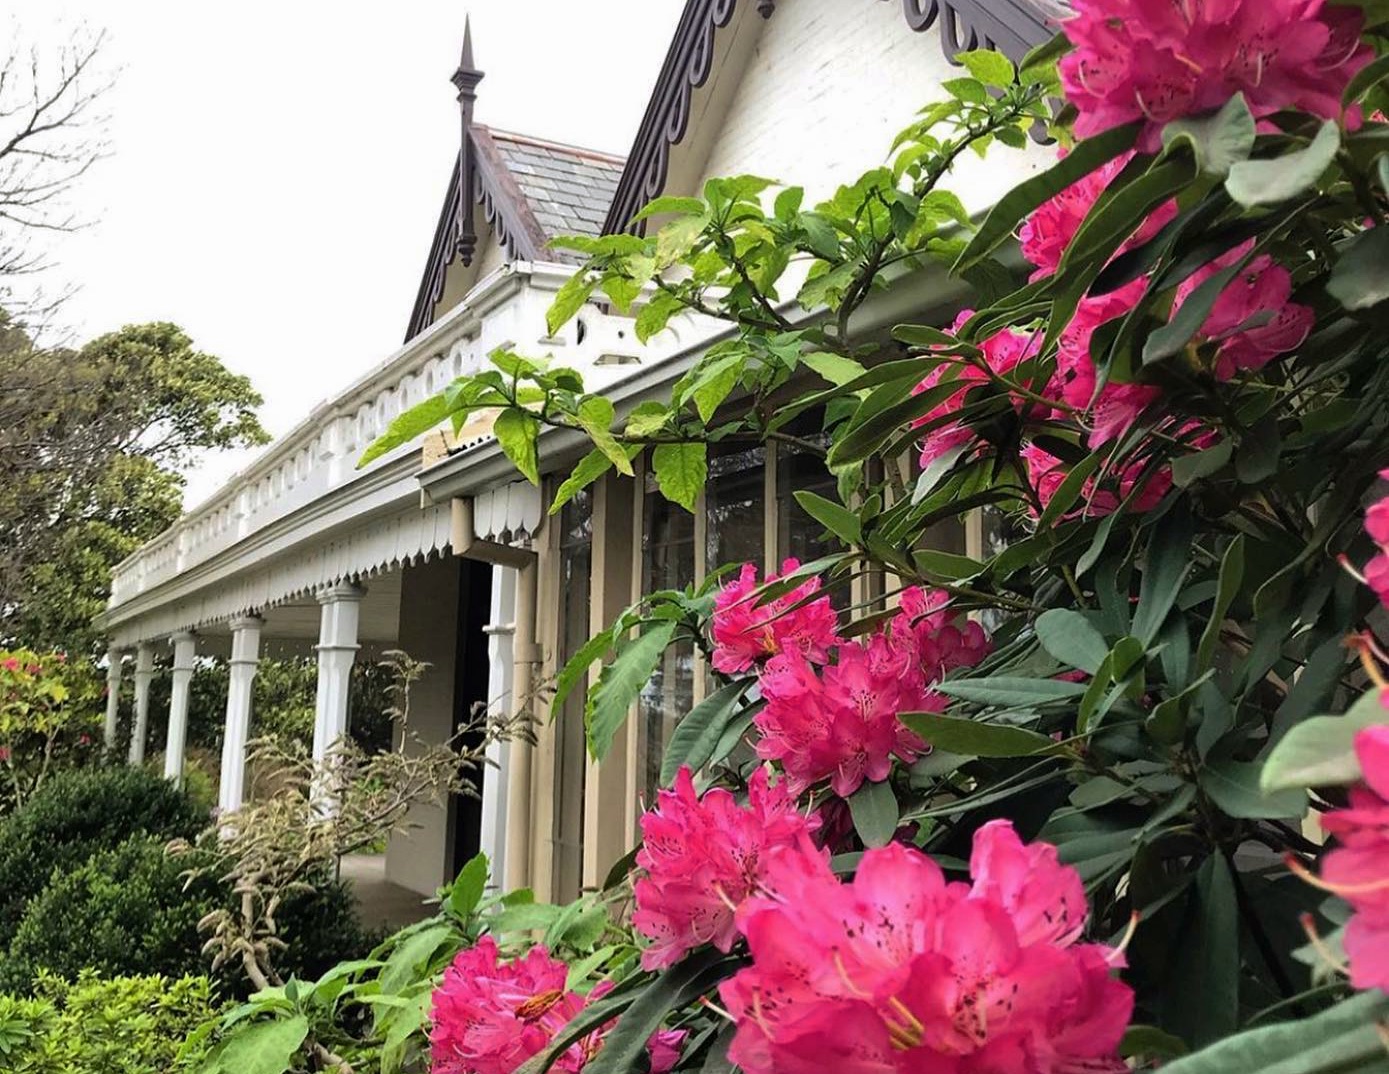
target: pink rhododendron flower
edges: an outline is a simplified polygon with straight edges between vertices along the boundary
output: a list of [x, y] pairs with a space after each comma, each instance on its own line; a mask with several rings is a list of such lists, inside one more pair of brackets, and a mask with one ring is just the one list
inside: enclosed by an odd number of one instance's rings
[[1373, 58], [1373, 51], [1359, 39], [1364, 17], [1354, 8], [1330, 6], [1316, 0], [1074, 0], [1075, 15], [1062, 22], [1065, 34], [1077, 47], [1059, 63], [1063, 92], [1079, 113], [1073, 128], [1080, 138], [1135, 120], [1145, 120], [1137, 148], [1148, 153], [1159, 148], [1161, 127], [1174, 119], [1216, 110], [1241, 91], [1257, 120], [1289, 107], [1327, 118], [1339, 118], [1341, 93], [1353, 75]]
[[990, 641], [980, 625], [948, 613], [945, 594], [911, 587], [901, 594], [901, 610], [887, 629], [861, 640], [839, 644], [835, 661], [820, 672], [804, 657], [795, 653], [782, 654], [766, 664], [758, 681], [767, 705], [753, 718], [762, 736], [757, 745], [759, 757], [780, 762], [795, 793], [827, 777], [836, 795], [847, 797], [866, 780], [877, 782], [887, 777], [894, 757], [909, 764], [925, 750], [925, 744], [899, 720], [899, 713], [942, 710], [946, 701], [929, 686], [949, 670], [978, 663], [990, 650]]
[[[1277, 356], [1299, 347], [1311, 330], [1314, 320], [1312, 308], [1289, 301], [1292, 289], [1290, 272], [1264, 254], [1253, 258], [1218, 296], [1196, 340], [1217, 343], [1213, 372], [1218, 381], [1230, 380], [1238, 371], [1257, 371]], [[1198, 270], [1176, 289], [1173, 306], [1174, 314], [1202, 282], [1246, 255], [1253, 239]]]
[[[485, 936], [471, 948], [459, 953], [431, 998], [431, 1074], [508, 1074], [549, 1045], [551, 1039], [591, 1001], [601, 998], [613, 986], [604, 981], [586, 997], [566, 989], [567, 965], [551, 957], [545, 947], [537, 944], [524, 957], [502, 962], [494, 939]], [[552, 1070], [578, 1074], [599, 1050], [612, 1021], [585, 1035], [558, 1058]], [[648, 1044], [652, 1074], [665, 1074], [675, 1065], [684, 1033], [658, 1032]]]
[[925, 749], [925, 744], [898, 719], [901, 712], [942, 710], [945, 699], [924, 689], [924, 679], [900, 650], [895, 649], [881, 632], [862, 642], [845, 643], [838, 648], [838, 662], [825, 667], [822, 675], [799, 653], [782, 654], [768, 663], [759, 680], [766, 704], [753, 719], [762, 735], [756, 746], [759, 757], [780, 762], [794, 794], [827, 777], [834, 793], [847, 798], [866, 780], [877, 782], [888, 776], [894, 756], [909, 764]]
[[1321, 820], [1326, 831], [1336, 836], [1341, 846], [1327, 854], [1322, 864], [1321, 883], [1345, 897], [1355, 912], [1346, 928], [1344, 944], [1350, 965], [1351, 982], [1355, 987], [1389, 989], [1389, 724], [1359, 730], [1354, 743], [1364, 782], [1351, 789], [1348, 808], [1329, 812]]
[[[1104, 487], [1098, 487], [1093, 476], [1083, 484], [1079, 502], [1065, 517], [1085, 516], [1096, 517], [1113, 513], [1137, 487], [1138, 493], [1129, 504], [1129, 510], [1140, 512], [1152, 511], [1172, 487], [1171, 469], [1165, 466], [1151, 473], [1146, 459], [1137, 458], [1123, 466], [1118, 473], [1118, 494]], [[1036, 493], [1041, 506], [1044, 511], [1071, 470], [1069, 465], [1036, 444], [1028, 443], [1020, 452], [1028, 481]]]
[[[923, 436], [919, 457], [923, 467], [942, 455], [973, 440], [974, 432], [958, 422], [945, 420], [961, 409], [969, 390], [987, 382], [989, 377], [978, 366], [952, 360], [936, 366], [913, 391], [918, 395], [943, 383], [959, 383], [959, 388], [937, 404], [927, 413], [913, 422], [913, 428], [937, 422]], [[984, 363], [996, 374], [1007, 374], [1024, 360], [1036, 356], [1041, 342], [1041, 335], [1004, 328], [979, 344]], [[962, 310], [949, 330], [955, 334], [973, 314], [974, 310]]]
[[981, 624], [948, 611], [949, 595], [941, 590], [927, 590], [914, 586], [903, 590], [898, 599], [900, 611], [892, 622], [891, 641], [894, 646], [905, 651], [928, 683], [938, 680], [953, 669], [976, 665], [992, 651], [992, 643]]
[[[758, 587], [756, 566], [745, 564], [736, 580], [723, 586], [716, 598], [711, 630], [714, 643], [713, 667], [725, 674], [741, 674], [778, 652], [797, 651], [817, 662], [825, 662], [830, 648], [838, 642], [836, 614], [828, 595], [796, 607], [820, 589], [820, 580], [814, 577], [780, 597], [759, 604], [754, 594]], [[798, 559], [790, 558], [783, 562], [782, 576], [792, 573], [800, 566]], [[778, 576], [770, 576], [767, 585], [777, 581]]]
[[1102, 947], [1075, 943], [1087, 916], [1079, 879], [1072, 869], [1056, 864], [1054, 848], [1023, 847], [1007, 822], [995, 821], [976, 832], [972, 884], [947, 883], [938, 865], [919, 851], [896, 843], [866, 852], [852, 882], [842, 883], [807, 842], [774, 853], [769, 876], [777, 897], [751, 898], [738, 913], [738, 926], [747, 938], [753, 963], [720, 987], [721, 998], [738, 1023], [729, 1057], [750, 1074], [818, 1074], [826, 1070], [873, 1074], [995, 1074], [1000, 1071], [1064, 1072], [1125, 1070], [1116, 1049], [1132, 1013], [1133, 993], [1111, 973], [1118, 954]]
[[[1077, 181], [1036, 209], [1020, 227], [1019, 236], [1024, 257], [1036, 267], [1030, 279], [1036, 280], [1055, 271], [1072, 239], [1097, 199], [1134, 156], [1133, 151], [1123, 154]], [[1130, 238], [1119, 248], [1118, 253], [1143, 245], [1176, 216], [1176, 201], [1170, 200], [1152, 212]]]
[[775, 847], [789, 844], [818, 828], [819, 818], [802, 816], [784, 781], [772, 787], [766, 768], [759, 768], [749, 781], [749, 803], [742, 807], [726, 789], [714, 788], [697, 797], [689, 767], [681, 767], [672, 789], [660, 791], [656, 807], [641, 818], [643, 844], [635, 863], [647, 873], [635, 885], [634, 927], [654, 942], [641, 955], [644, 969], [664, 968], [678, 962], [689, 951], [709, 942], [726, 953], [737, 939], [734, 908], [760, 887], [766, 856]]

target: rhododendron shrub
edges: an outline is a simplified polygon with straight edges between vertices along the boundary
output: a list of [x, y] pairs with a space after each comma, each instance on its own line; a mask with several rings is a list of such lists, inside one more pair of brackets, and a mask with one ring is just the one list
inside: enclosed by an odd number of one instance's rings
[[[711, 452], [756, 447], [796, 460], [795, 501], [755, 506], [769, 539], [789, 517], [813, 520], [818, 558], [759, 573], [790, 550], [770, 546], [763, 564], [699, 562], [695, 584], [644, 595], [557, 673], [555, 704], [587, 677], [586, 744], [610, 788], [640, 732], [662, 786], [632, 824], [641, 839], [598, 896], [629, 912], [631, 932], [580, 966], [593, 991], [547, 986], [568, 1030], [525, 1023], [551, 1040], [521, 1065], [530, 1074], [602, 1031], [587, 1074], [625, 1074], [655, 1060], [654, 1034], [685, 1030], [676, 1070], [946, 1074], [1162, 1070], [1178, 1074], [1309, 1074], [1382, 1069], [1389, 1020], [1386, 730], [1389, 726], [1389, 284], [1389, 140], [1384, 139], [1389, 15], [1376, 6], [1301, 0], [1077, 0], [1053, 41], [1026, 59], [972, 51], [877, 166], [819, 203], [754, 175], [712, 180], [696, 197], [658, 198], [637, 232], [573, 241], [585, 259], [552, 310], [551, 334], [594, 293], [636, 297], [634, 333], [645, 341], [686, 310], [726, 321], [726, 332], [653, 399], [593, 432], [607, 405], [568, 372], [510, 353], [449, 389], [453, 417], [492, 407], [514, 415], [498, 444], [530, 474], [569, 467], [544, 452], [588, 436], [594, 447], [555, 489], [553, 509], [594, 481], [625, 503], [628, 463], [641, 453], [653, 494], [702, 512]], [[951, 191], [953, 167], [970, 152], [1030, 153], [1017, 185], [984, 213]], [[665, 739], [625, 722], [655, 675], [685, 674], [694, 702]], [[516, 1016], [501, 982], [469, 1007]], [[438, 402], [417, 412], [421, 430], [440, 421]], [[799, 479], [819, 460], [824, 481]]]

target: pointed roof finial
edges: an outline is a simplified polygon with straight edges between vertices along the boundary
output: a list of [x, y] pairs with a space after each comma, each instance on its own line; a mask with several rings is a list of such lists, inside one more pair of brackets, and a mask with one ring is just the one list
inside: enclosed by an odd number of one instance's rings
[[465, 16], [465, 29], [459, 66], [451, 78], [458, 91], [460, 101], [466, 96], [470, 98], [475, 96], [476, 87], [484, 77], [484, 73], [476, 68], [473, 51], [470, 18]]

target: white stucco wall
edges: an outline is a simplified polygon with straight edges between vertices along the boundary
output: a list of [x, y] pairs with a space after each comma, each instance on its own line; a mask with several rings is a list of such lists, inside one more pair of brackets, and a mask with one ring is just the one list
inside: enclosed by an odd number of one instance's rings
[[[694, 190], [711, 176], [751, 173], [806, 187], [808, 205], [831, 194], [837, 186], [886, 161], [893, 138], [925, 104], [944, 97], [939, 82], [964, 73], [945, 61], [938, 28], [915, 34], [908, 29], [899, 4], [864, 0], [780, 0], [758, 39], [725, 115], [701, 117], [704, 122], [720, 122]], [[1023, 176], [1051, 159], [1051, 150], [1040, 147], [1018, 152], [996, 145], [985, 160], [966, 153], [948, 184], [973, 213], [987, 208]]]

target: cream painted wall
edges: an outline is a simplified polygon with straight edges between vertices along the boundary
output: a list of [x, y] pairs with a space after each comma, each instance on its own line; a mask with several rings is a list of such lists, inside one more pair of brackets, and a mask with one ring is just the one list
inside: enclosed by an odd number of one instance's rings
[[[884, 161], [893, 139], [926, 103], [944, 96], [939, 82], [962, 73], [944, 59], [937, 28], [915, 34], [907, 28], [899, 4], [856, 0], [782, 0], [755, 44], [730, 107], [724, 115], [709, 118], [722, 123], [704, 163], [701, 180], [714, 176], [750, 173], [807, 187], [807, 204], [830, 195], [836, 187]], [[984, 161], [970, 153], [963, 157], [948, 185], [972, 212], [983, 211], [1027, 174], [1051, 160], [1051, 150], [1041, 147], [1018, 151], [995, 147]]]
[[[399, 647], [413, 658], [431, 664], [412, 687], [408, 719], [411, 732], [425, 742], [441, 742], [453, 733], [455, 665], [459, 611], [459, 561], [449, 554], [420, 564], [406, 567], [403, 571]], [[412, 829], [391, 839], [387, 847], [386, 876], [389, 881], [425, 895], [432, 895], [444, 881], [452, 836], [446, 807], [426, 803], [412, 809], [407, 819]]]

